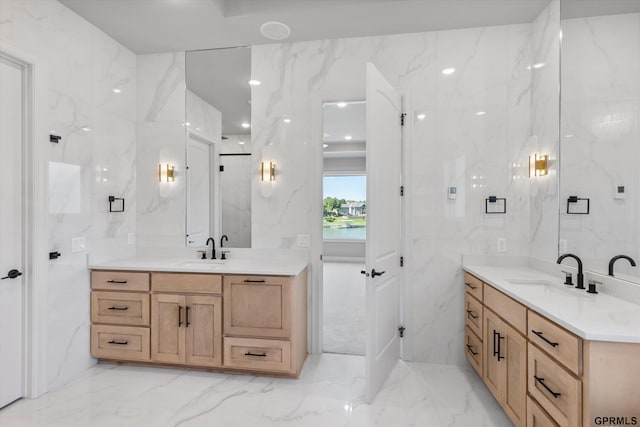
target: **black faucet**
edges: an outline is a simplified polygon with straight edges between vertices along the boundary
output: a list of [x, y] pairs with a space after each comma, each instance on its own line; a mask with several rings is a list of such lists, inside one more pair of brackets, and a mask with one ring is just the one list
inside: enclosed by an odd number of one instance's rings
[[564, 254], [559, 257], [557, 261], [558, 264], [562, 264], [561, 263], [564, 259], [568, 257], [572, 258], [576, 260], [578, 264], [577, 285], [576, 284], [575, 288], [580, 289], [585, 289], [584, 285], [583, 266], [582, 262], [579, 257], [573, 254]]
[[222, 248], [224, 247], [224, 243], [222, 242], [226, 241], [228, 242], [228, 240], [229, 240], [227, 235], [222, 235], [220, 241], [220, 248]]
[[635, 267], [636, 265], [635, 261], [630, 257], [625, 255], [617, 255], [612, 258], [609, 263], [608, 274], [608, 275], [613, 277], [614, 267], [615, 262], [620, 259], [624, 259], [628, 260], [632, 267]]
[[212, 255], [211, 259], [216, 259], [215, 246], [215, 242], [213, 238], [211, 237], [210, 236], [206, 242], [206, 246], [208, 247], [210, 241], [212, 245]]

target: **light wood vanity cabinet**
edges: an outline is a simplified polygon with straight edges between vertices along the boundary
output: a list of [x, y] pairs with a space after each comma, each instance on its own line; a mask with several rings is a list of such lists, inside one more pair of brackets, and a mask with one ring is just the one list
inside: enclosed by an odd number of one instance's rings
[[[482, 293], [478, 292], [478, 279], [465, 272], [465, 344], [473, 346], [474, 324], [468, 318], [468, 308], [479, 301], [482, 305], [482, 377], [487, 387], [499, 402], [515, 426], [540, 427], [582, 427], [603, 425], [602, 419], [597, 423], [597, 417], [612, 416], [626, 418], [630, 423], [634, 416], [639, 422], [637, 405], [640, 400], [640, 390], [637, 386], [637, 378], [640, 373], [640, 344], [593, 341], [585, 341], [533, 310], [529, 309], [486, 283], [482, 287]], [[472, 358], [467, 350], [467, 355], [473, 367], [480, 373], [477, 356]], [[470, 300], [472, 292], [481, 296], [482, 300]]]
[[91, 352], [95, 358], [113, 361], [130, 361], [220, 369], [229, 369], [290, 376], [298, 376], [307, 354], [306, 323], [307, 319], [306, 274], [306, 269], [297, 276], [246, 276], [194, 273], [162, 273], [107, 271], [92, 271], [91, 313], [92, 317]]

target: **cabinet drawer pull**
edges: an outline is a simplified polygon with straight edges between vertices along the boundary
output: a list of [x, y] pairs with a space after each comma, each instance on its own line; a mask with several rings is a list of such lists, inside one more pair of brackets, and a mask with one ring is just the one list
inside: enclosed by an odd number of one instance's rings
[[111, 306], [113, 307], [109, 307], [108, 310], [117, 311], [127, 311], [129, 307], [127, 306], [122, 307], [118, 306]]
[[246, 279], [245, 278], [244, 283], [264, 283], [267, 282], [263, 279], [257, 280], [247, 279]]
[[493, 355], [498, 357], [497, 358], [499, 362], [500, 361], [505, 358], [505, 357], [501, 355], [501, 342], [504, 338], [495, 330], [493, 332]]
[[246, 356], [266, 357], [267, 356], [266, 353], [260, 353], [246, 352], [245, 355]]
[[473, 290], [477, 289], [477, 286], [474, 286], [470, 284], [465, 282], [465, 285], [472, 289]]
[[189, 317], [189, 313], [190, 307], [187, 306], [185, 310], [186, 312], [186, 327], [189, 327], [190, 325]]
[[470, 345], [466, 345], [468, 351], [474, 356], [478, 355], [478, 352], [474, 352], [472, 346]]
[[181, 327], [183, 322], [182, 321], [182, 311], [183, 307], [179, 305], [178, 308], [178, 327]]
[[553, 347], [557, 347], [559, 344], [560, 343], [550, 341], [550, 340], [543, 336], [543, 332], [539, 331], [531, 330], [532, 332], [544, 341]]
[[127, 284], [127, 281], [126, 280], [122, 281], [114, 280], [108, 280], [107, 283], [116, 284]]
[[534, 379], [539, 383], [555, 398], [557, 398], [561, 396], [561, 393], [554, 392], [550, 387], [545, 384], [544, 379], [545, 378], [541, 378], [534, 375]]
[[126, 340], [112, 340], [108, 342], [108, 344], [123, 345], [127, 345], [128, 343], [128, 341]]
[[465, 311], [469, 314], [467, 315], [473, 319], [479, 319], [477, 318], [480, 316], [474, 315], [472, 310], [467, 310]]

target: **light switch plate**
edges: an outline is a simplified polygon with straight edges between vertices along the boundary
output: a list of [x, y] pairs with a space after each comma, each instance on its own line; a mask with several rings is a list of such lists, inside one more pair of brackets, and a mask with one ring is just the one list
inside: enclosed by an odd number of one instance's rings
[[498, 238], [497, 241], [497, 252], [506, 252], [507, 250], [507, 242], [506, 238]]
[[307, 234], [298, 234], [297, 237], [296, 245], [299, 247], [309, 247], [310, 245], [310, 236]]
[[71, 248], [73, 253], [80, 252], [86, 250], [86, 239], [83, 235], [82, 237], [78, 237], [74, 238], [71, 239]]

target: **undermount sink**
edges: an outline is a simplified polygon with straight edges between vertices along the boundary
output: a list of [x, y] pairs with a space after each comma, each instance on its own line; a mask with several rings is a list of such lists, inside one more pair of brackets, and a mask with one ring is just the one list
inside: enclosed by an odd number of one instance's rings
[[511, 284], [518, 285], [525, 285], [552, 286], [552, 283], [548, 281], [544, 280], [534, 279], [507, 279], [507, 282]]
[[200, 260], [197, 260], [182, 262], [175, 265], [179, 267], [190, 268], [209, 268], [214, 269], [224, 265], [226, 260], [219, 260], [204, 259]]

